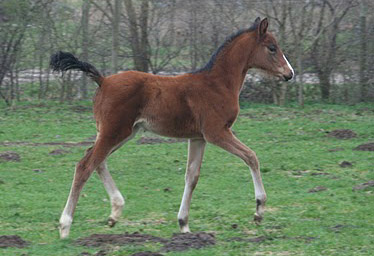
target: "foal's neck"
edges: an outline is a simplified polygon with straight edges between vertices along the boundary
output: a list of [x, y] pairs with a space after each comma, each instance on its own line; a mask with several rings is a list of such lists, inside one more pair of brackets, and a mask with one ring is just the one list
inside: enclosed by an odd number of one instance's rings
[[209, 74], [213, 79], [217, 80], [217, 86], [223, 86], [229, 89], [238, 96], [239, 96], [246, 74], [249, 68], [248, 66], [248, 62], [251, 52], [252, 45], [251, 38], [246, 35], [241, 35], [227, 46], [227, 48], [218, 57], [212, 68], [209, 72]]

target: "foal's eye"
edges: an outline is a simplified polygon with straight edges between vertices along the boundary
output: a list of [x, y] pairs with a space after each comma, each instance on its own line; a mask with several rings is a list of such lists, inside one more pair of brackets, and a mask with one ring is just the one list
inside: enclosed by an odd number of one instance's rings
[[268, 48], [271, 53], [275, 53], [276, 51], [276, 46], [275, 45], [272, 45], [268, 46]]

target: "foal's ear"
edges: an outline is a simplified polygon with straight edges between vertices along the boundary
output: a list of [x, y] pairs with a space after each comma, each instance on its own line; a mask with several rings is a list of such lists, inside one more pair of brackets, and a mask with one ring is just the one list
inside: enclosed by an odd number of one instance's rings
[[260, 23], [261, 19], [260, 17], [257, 17], [254, 22], [254, 25], [258, 25]]
[[258, 27], [258, 34], [261, 39], [265, 34], [266, 34], [268, 26], [268, 22], [267, 18], [264, 18], [260, 23]]

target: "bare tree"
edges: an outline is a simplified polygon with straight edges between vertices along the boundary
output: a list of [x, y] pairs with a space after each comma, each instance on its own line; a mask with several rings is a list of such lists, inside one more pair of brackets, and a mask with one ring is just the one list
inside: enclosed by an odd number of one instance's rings
[[149, 0], [141, 0], [139, 13], [137, 13], [132, 0], [124, 0], [125, 7], [130, 31], [131, 38], [130, 40], [134, 65], [136, 70], [148, 72], [149, 55], [149, 51], [148, 34], [148, 26], [149, 4]]
[[175, 22], [175, 16], [177, 8], [176, 0], [173, 0], [168, 3], [153, 4], [149, 16], [149, 26], [153, 29], [150, 29], [148, 34], [149, 42], [149, 65], [152, 73], [156, 74], [164, 69], [176, 58], [177, 58], [185, 47], [184, 41], [186, 38], [183, 31], [177, 28]]
[[366, 101], [368, 92], [367, 91], [367, 85], [368, 81], [367, 74], [367, 49], [368, 51], [367, 42], [367, 38], [366, 19], [367, 5], [365, 0], [360, 1], [360, 65], [359, 80], [361, 87], [361, 101]]
[[303, 91], [304, 83], [303, 79], [304, 69], [304, 64], [303, 64], [306, 54], [305, 50], [305, 46], [303, 43], [303, 39], [308, 37], [310, 29], [313, 23], [313, 15], [315, 7], [316, 6], [309, 1], [307, 1], [302, 3], [302, 8], [294, 8], [293, 4], [291, 3], [288, 4], [288, 16], [290, 20], [291, 33], [293, 39], [292, 43], [293, 47], [293, 57], [296, 58], [296, 80], [298, 84], [298, 102], [300, 106], [304, 106], [304, 95]]
[[[89, 37], [89, 16], [90, 4], [89, 0], [84, 0], [82, 7], [82, 20], [81, 18], [82, 26], [82, 60], [87, 62], [88, 61], [88, 57]], [[87, 78], [86, 76], [82, 76], [82, 81], [80, 89], [82, 99], [86, 99], [88, 95], [87, 91]]]
[[321, 96], [323, 100], [328, 100], [330, 96], [331, 83], [330, 80], [331, 75], [334, 69], [342, 55], [337, 55], [337, 52], [340, 47], [337, 42], [337, 36], [339, 32], [339, 25], [350, 9], [356, 6], [355, 1], [337, 1], [333, 2], [329, 0], [322, 0], [316, 29], [314, 38], [311, 44], [311, 48], [312, 50], [310, 55], [317, 73], [320, 83]]
[[[13, 98], [13, 88], [2, 88], [5, 76], [12, 71], [24, 40], [26, 31], [33, 17], [43, 5], [47, 4], [47, 1], [23, 1], [21, 4], [16, 1], [5, 0], [0, 3], [0, 10], [6, 14], [1, 17], [0, 24], [1, 31], [0, 34], [0, 96], [5, 101], [7, 105], [11, 105]], [[10, 86], [15, 85], [12, 82]]]
[[[279, 44], [287, 51], [286, 45], [287, 32], [286, 29], [288, 17], [288, 12], [287, 12], [289, 4], [287, 0], [276, 1], [272, 0], [266, 0], [265, 3], [265, 8], [263, 12], [266, 16], [271, 18], [275, 23], [272, 27], [277, 26], [277, 34], [279, 38]], [[282, 106], [284, 105], [286, 101], [287, 89], [288, 83], [271, 81], [268, 83], [272, 85], [273, 99], [275, 104]]]
[[120, 22], [121, 4], [121, 0], [115, 0], [114, 2], [114, 6], [112, 22], [112, 72], [117, 74], [118, 70], [118, 62], [119, 42], [119, 26]]

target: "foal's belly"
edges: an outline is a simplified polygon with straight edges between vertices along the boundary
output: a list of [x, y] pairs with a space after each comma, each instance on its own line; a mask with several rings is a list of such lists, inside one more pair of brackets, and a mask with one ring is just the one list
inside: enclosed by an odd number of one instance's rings
[[199, 138], [203, 137], [200, 131], [193, 122], [188, 122], [188, 120], [174, 119], [172, 118], [167, 120], [150, 118], [140, 118], [134, 123], [134, 127], [136, 126], [147, 131], [149, 131], [158, 135], [169, 137], [182, 138]]

